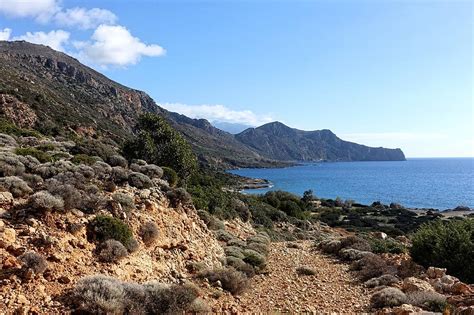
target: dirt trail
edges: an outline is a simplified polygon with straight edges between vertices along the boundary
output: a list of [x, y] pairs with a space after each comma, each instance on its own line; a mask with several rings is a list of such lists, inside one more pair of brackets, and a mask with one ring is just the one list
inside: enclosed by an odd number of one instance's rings
[[[319, 312], [357, 313], [366, 312], [369, 298], [368, 290], [359, 284], [349, 271], [348, 265], [342, 264], [336, 260], [325, 256], [317, 251], [311, 250], [312, 242], [306, 241], [297, 243], [301, 248], [288, 248], [288, 242], [272, 243], [268, 260], [268, 266], [269, 274], [256, 276], [252, 279], [250, 288], [233, 303], [231, 302], [224, 307], [239, 312]], [[301, 266], [308, 266], [316, 271], [316, 275], [297, 275], [296, 268]]]

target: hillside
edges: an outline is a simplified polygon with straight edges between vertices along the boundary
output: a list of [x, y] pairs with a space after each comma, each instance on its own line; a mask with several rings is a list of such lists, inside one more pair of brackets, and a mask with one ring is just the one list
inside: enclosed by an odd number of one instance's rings
[[260, 154], [267, 157], [272, 157], [279, 160], [294, 161], [317, 161], [321, 160], [328, 161], [401, 161], [406, 160], [403, 152], [399, 149], [374, 148], [342, 140], [329, 130], [305, 131], [291, 128], [279, 122], [272, 122], [256, 128], [250, 128], [236, 135], [237, 139], [256, 150]]
[[147, 111], [165, 116], [188, 140], [203, 163], [210, 166], [220, 168], [245, 167], [264, 167], [288, 165], [283, 161], [311, 161], [324, 159], [329, 161], [374, 160], [404, 160], [401, 150], [389, 150], [381, 148], [372, 148], [342, 141], [329, 131], [304, 132], [275, 123], [249, 129], [235, 136], [212, 126], [208, 121], [201, 119], [192, 119], [182, 115], [168, 111], [158, 106], [151, 97], [144, 92], [129, 88], [111, 80], [66, 54], [55, 51], [45, 46], [22, 42], [9, 42], [1, 41], [0, 46], [0, 117], [4, 117], [21, 127], [32, 127], [47, 135], [72, 134], [96, 138], [109, 139], [119, 144], [124, 140], [132, 136], [138, 116]]

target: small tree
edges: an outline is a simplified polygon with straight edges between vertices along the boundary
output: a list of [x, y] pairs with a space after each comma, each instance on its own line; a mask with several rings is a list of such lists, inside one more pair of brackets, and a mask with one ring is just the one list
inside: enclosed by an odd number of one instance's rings
[[136, 137], [125, 144], [123, 150], [124, 155], [129, 159], [143, 159], [150, 163], [153, 163], [157, 165], [169, 167], [175, 170], [184, 183], [192, 175], [197, 168], [197, 160], [190, 146], [179, 132], [172, 128], [164, 118], [155, 114], [148, 113], [141, 116], [137, 125], [137, 133]]

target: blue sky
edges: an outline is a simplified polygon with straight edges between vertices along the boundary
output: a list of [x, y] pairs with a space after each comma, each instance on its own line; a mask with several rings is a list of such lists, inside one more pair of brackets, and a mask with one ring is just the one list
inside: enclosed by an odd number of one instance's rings
[[361, 1], [125, 1], [66, 1], [48, 0], [22, 1], [3, 0], [0, 4], [0, 37], [46, 43], [75, 56], [118, 82], [147, 92], [162, 106], [194, 117], [256, 125], [276, 119], [301, 130], [330, 129], [344, 139], [375, 146], [401, 147], [409, 157], [436, 156], [474, 156], [473, 69], [473, 1]]

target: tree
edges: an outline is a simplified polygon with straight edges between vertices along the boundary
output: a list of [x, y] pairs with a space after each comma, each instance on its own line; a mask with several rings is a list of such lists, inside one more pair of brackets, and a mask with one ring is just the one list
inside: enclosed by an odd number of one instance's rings
[[180, 133], [173, 129], [163, 117], [155, 114], [148, 113], [141, 116], [136, 127], [137, 133], [135, 138], [125, 143], [123, 150], [124, 156], [130, 159], [136, 158], [145, 160], [150, 163], [171, 168], [176, 171], [180, 178], [182, 183], [186, 183], [187, 179], [194, 173], [197, 168], [197, 159], [190, 146]]
[[313, 190], [309, 189], [311, 190], [304, 191], [302, 199], [303, 202], [308, 203], [314, 200], [315, 200], [315, 196], [314, 195]]

